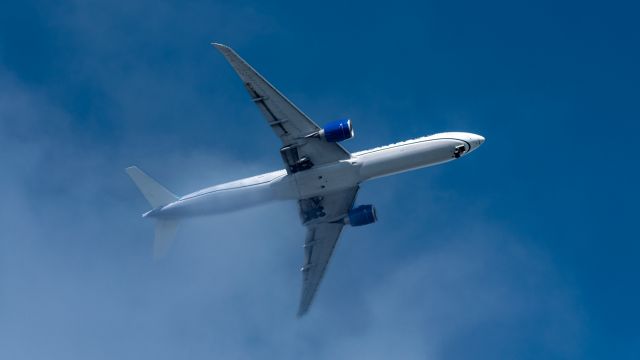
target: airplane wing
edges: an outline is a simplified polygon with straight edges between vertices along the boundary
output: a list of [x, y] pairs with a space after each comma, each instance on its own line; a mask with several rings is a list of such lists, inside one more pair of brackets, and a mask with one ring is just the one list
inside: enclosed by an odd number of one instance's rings
[[301, 217], [307, 228], [307, 232], [304, 247], [304, 264], [301, 270], [303, 274], [303, 283], [302, 294], [299, 306], [298, 316], [302, 316], [308, 311], [322, 279], [336, 244], [344, 225], [342, 219], [352, 207], [359, 187], [354, 188], [312, 199], [304, 199], [299, 201]]
[[341, 145], [324, 141], [316, 137], [307, 137], [321, 130], [319, 126], [293, 104], [245, 61], [233, 50], [225, 45], [215, 43], [211, 44], [220, 51], [236, 72], [243, 82], [252, 100], [258, 107], [264, 116], [268, 124], [283, 143], [282, 156], [290, 172], [296, 172], [293, 166], [300, 159], [307, 158], [312, 166], [348, 159], [351, 155]]
[[[317, 133], [321, 128], [284, 96], [235, 52], [227, 46], [215, 43], [211, 44], [220, 51], [242, 80], [252, 100], [263, 114], [268, 124], [282, 142], [281, 155], [290, 174], [314, 166], [351, 158], [349, 152], [337, 143], [327, 142], [312, 134]], [[323, 196], [299, 200], [301, 219], [307, 228], [307, 233], [304, 247], [305, 259], [301, 270], [303, 274], [303, 287], [298, 316], [304, 315], [308, 310], [324, 274], [344, 224], [342, 220], [353, 205], [358, 189], [358, 187]]]

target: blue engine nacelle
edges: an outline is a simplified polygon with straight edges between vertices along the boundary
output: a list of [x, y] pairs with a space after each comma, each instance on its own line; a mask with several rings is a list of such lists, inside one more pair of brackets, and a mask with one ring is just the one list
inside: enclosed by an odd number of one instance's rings
[[373, 223], [377, 221], [377, 217], [375, 207], [372, 205], [361, 205], [351, 209], [348, 213], [348, 223], [352, 226], [360, 226], [367, 225]]
[[319, 134], [321, 138], [328, 142], [338, 142], [346, 140], [351, 138], [354, 136], [354, 132], [352, 126], [351, 120], [347, 118], [343, 119], [340, 119], [326, 124], [323, 129], [320, 130], [318, 134]]

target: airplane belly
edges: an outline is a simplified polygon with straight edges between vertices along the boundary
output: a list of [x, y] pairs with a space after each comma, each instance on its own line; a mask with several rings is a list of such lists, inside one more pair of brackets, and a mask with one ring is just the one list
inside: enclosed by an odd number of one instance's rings
[[321, 195], [357, 186], [358, 182], [358, 171], [356, 166], [351, 161], [341, 161], [336, 163], [315, 167], [308, 170], [298, 172], [293, 175], [298, 192], [299, 198], [303, 199]]

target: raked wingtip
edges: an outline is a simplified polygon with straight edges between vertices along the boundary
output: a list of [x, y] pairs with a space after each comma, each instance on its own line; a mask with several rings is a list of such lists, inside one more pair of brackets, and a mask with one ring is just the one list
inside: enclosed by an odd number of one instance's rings
[[228, 46], [224, 44], [215, 42], [211, 42], [211, 45], [216, 48], [219, 49], [230, 49], [229, 46]]

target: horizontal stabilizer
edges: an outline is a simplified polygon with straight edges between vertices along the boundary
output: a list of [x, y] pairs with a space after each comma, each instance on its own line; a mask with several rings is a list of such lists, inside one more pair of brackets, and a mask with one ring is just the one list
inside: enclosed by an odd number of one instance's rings
[[153, 208], [155, 208], [166, 205], [175, 201], [179, 198], [135, 166], [131, 166], [126, 169], [127, 173], [135, 183], [144, 196]]
[[156, 219], [155, 232], [154, 247], [153, 251], [155, 257], [153, 258], [157, 260], [165, 256], [169, 249], [175, 237], [177, 231], [178, 221], [177, 219]]

